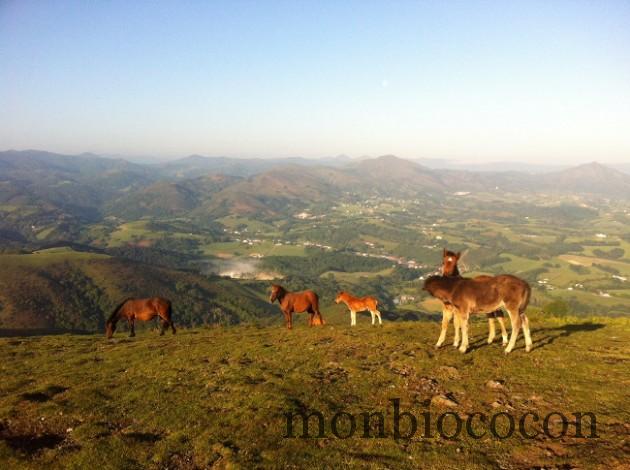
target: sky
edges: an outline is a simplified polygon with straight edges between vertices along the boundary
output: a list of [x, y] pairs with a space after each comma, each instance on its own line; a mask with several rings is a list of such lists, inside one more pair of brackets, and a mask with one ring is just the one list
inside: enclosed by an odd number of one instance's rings
[[630, 1], [372, 1], [316, 0], [270, 1], [75, 1], [0, 0], [0, 150], [33, 148], [58, 152], [150, 156], [163, 159], [192, 155], [247, 157], [396, 155], [406, 158], [446, 158], [465, 162], [522, 161], [533, 163], [630, 162]]

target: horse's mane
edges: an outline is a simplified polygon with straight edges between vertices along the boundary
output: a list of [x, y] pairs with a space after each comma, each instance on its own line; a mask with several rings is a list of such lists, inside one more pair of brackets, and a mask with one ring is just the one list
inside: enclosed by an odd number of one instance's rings
[[439, 283], [443, 285], [449, 285], [449, 286], [463, 278], [454, 276], [431, 275], [425, 279], [424, 284], [425, 289], [429, 284], [435, 283]]
[[107, 323], [112, 323], [115, 318], [116, 315], [122, 306], [128, 301], [132, 299], [131, 297], [127, 297], [118, 305], [115, 308], [111, 314], [108, 318]]

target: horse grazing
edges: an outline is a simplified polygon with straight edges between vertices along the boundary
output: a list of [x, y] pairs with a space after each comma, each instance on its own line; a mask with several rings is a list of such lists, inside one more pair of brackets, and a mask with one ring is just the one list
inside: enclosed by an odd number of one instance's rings
[[[461, 252], [455, 253], [444, 248], [442, 260], [442, 276], [462, 278], [457, 264], [461, 256]], [[487, 314], [489, 329], [489, 334], [487, 342], [489, 345], [493, 342], [496, 335], [496, 331], [494, 321], [495, 317], [498, 320], [502, 334], [502, 343], [504, 347], [508, 342], [508, 337], [505, 325], [504, 315], [503, 310], [499, 309]], [[453, 314], [449, 305], [444, 305], [441, 334], [435, 347], [441, 347], [445, 340], [449, 321]], [[454, 345], [456, 348], [459, 344], [459, 326], [457, 323], [457, 316], [454, 316], [454, 322], [455, 332]], [[492, 276], [481, 275], [474, 279], [487, 278]]]
[[336, 303], [344, 302], [350, 310], [351, 318], [351, 326], [356, 326], [356, 312], [369, 311], [372, 318], [372, 325], [375, 325], [375, 320], [378, 316], [379, 325], [382, 325], [381, 315], [379, 310], [377, 308], [378, 300], [375, 298], [370, 296], [360, 297], [355, 297], [344, 291], [340, 291], [335, 298]]
[[459, 317], [458, 321], [462, 331], [462, 342], [459, 348], [460, 352], [465, 353], [469, 344], [468, 337], [468, 322], [470, 314], [485, 313], [490, 313], [501, 307], [506, 309], [510, 317], [512, 329], [510, 340], [505, 350], [506, 354], [513, 350], [521, 325], [523, 328], [527, 353], [531, 350], [532, 343], [531, 339], [528, 319], [525, 313], [531, 294], [531, 289], [528, 283], [512, 275], [499, 275], [495, 277], [487, 276], [471, 279], [465, 278], [438, 276], [431, 276], [425, 280], [423, 289], [444, 303], [452, 305], [454, 314]]
[[130, 328], [130, 337], [135, 336], [135, 330], [134, 326], [135, 320], [148, 321], [159, 316], [161, 319], [161, 326], [160, 335], [164, 335], [165, 328], [171, 327], [173, 334], [177, 333], [172, 320], [172, 309], [171, 302], [166, 299], [158, 297], [142, 298], [138, 299], [130, 298], [126, 299], [116, 307], [106, 322], [106, 335], [109, 340], [112, 337], [116, 329], [116, 325], [119, 320], [126, 319]]
[[320, 325], [324, 325], [325, 323], [319, 310], [319, 302], [318, 295], [311, 290], [299, 292], [289, 292], [280, 285], [273, 284], [271, 289], [270, 302], [273, 303], [278, 300], [281, 310], [284, 315], [287, 328], [292, 330], [292, 317], [294, 313], [309, 312], [309, 326]]

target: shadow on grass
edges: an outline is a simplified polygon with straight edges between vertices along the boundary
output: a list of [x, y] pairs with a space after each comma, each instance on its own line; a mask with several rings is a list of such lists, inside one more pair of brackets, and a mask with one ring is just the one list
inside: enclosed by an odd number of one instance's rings
[[[556, 327], [532, 329], [531, 332], [533, 342], [532, 351], [539, 348], [553, 343], [556, 339], [569, 336], [576, 333], [586, 333], [598, 330], [605, 327], [605, 324], [597, 323], [578, 323], [576, 324], [569, 324]], [[483, 336], [471, 338], [467, 352], [471, 352], [486, 346], [498, 346], [505, 348], [502, 342], [500, 334], [495, 337], [494, 343], [487, 344], [487, 336]], [[519, 334], [514, 350], [520, 349], [524, 349], [524, 343], [520, 343], [524, 339], [522, 327]], [[510, 338], [511, 332], [510, 327], [507, 323], [508, 339]]]
[[534, 350], [553, 343], [556, 339], [570, 336], [576, 333], [586, 333], [596, 331], [605, 327], [605, 324], [597, 323], [577, 323], [575, 324], [568, 324], [556, 327], [546, 328], [532, 329], [533, 349]]
[[55, 385], [50, 385], [45, 390], [36, 392], [27, 392], [22, 394], [21, 397], [25, 400], [32, 402], [36, 402], [41, 403], [51, 400], [54, 396], [64, 392], [69, 389], [67, 387]]

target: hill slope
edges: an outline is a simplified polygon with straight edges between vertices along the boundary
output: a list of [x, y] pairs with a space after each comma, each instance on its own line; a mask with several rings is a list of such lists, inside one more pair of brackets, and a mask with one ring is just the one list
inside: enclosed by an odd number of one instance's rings
[[[102, 332], [105, 320], [113, 307], [126, 297], [139, 297], [162, 296], [173, 300], [175, 322], [181, 325], [212, 323], [232, 324], [245, 320], [263, 320], [278, 317], [277, 311], [266, 301], [261, 293], [235, 281], [221, 278], [212, 278], [193, 273], [158, 267], [99, 254], [77, 252], [65, 249], [52, 249], [33, 254], [17, 255], [0, 255], [3, 268], [0, 272], [0, 329], [40, 329], [49, 330], [72, 329]], [[259, 312], [251, 317], [250, 312]]]
[[[437, 322], [387, 323], [382, 327], [370, 327], [362, 317], [355, 329], [332, 321], [326, 327], [308, 329], [301, 321], [290, 334], [280, 326], [260, 328], [248, 326], [186, 330], [160, 337], [150, 331], [130, 340], [119, 335], [109, 342], [101, 336], [60, 336], [0, 339], [0, 354], [11, 360], [0, 363], [0, 460], [6, 468], [300, 468], [411, 468], [442, 469], [621, 468], [627, 456], [627, 362], [630, 357], [630, 325], [627, 319], [607, 319], [585, 324], [570, 320], [544, 320], [531, 316], [534, 351], [524, 354], [522, 337], [513, 353], [505, 357], [499, 345], [485, 345], [485, 322], [473, 325], [473, 351], [465, 356], [449, 347], [438, 351], [433, 348], [439, 329]], [[465, 426], [457, 439], [440, 438], [436, 422], [446, 412], [456, 413], [465, 422], [475, 411], [491, 417], [504, 411], [516, 419], [517, 432], [507, 439], [494, 438], [476, 416], [472, 432], [487, 434], [479, 440], [466, 435]], [[325, 420], [324, 439], [286, 438], [286, 412], [320, 410]], [[400, 399], [400, 412], [410, 412], [419, 420], [417, 434], [411, 439], [393, 439], [392, 399]], [[566, 437], [554, 439], [541, 432], [543, 418], [553, 411], [570, 418]], [[575, 438], [574, 411], [595, 413], [599, 438]], [[353, 414], [357, 423], [354, 435], [346, 439], [335, 438], [330, 423], [338, 410]], [[384, 412], [385, 438], [363, 438], [363, 412]], [[518, 433], [518, 419], [529, 411], [540, 415], [540, 423], [527, 418], [526, 433], [541, 433], [531, 440]], [[349, 435], [350, 417], [339, 415], [337, 434]], [[423, 412], [431, 412], [431, 437], [420, 438], [424, 431]], [[455, 417], [447, 415], [443, 422], [443, 433], [453, 436]], [[496, 430], [503, 436], [509, 431], [506, 415], [497, 418]], [[557, 414], [550, 421], [550, 432], [559, 436], [562, 424]], [[409, 433], [409, 417], [400, 417], [400, 433]], [[317, 433], [317, 418], [311, 418], [310, 435]], [[295, 434], [301, 436], [300, 418], [295, 419]], [[591, 435], [585, 418], [583, 433]], [[372, 436], [379, 428], [373, 423]]]

